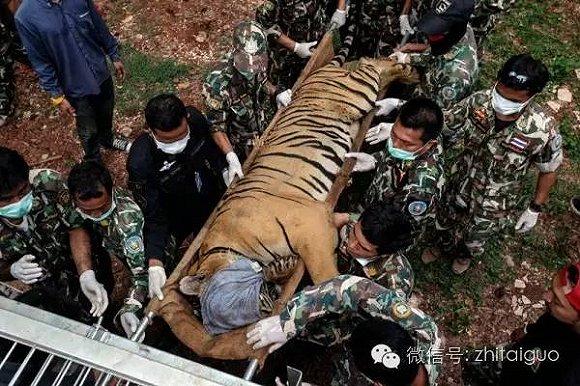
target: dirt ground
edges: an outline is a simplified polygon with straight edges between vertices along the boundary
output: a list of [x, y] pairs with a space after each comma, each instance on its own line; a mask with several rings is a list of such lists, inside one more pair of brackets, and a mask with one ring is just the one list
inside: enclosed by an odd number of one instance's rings
[[[226, 50], [234, 24], [252, 15], [260, 0], [248, 0], [232, 2], [218, 0], [208, 3], [199, 1], [181, 0], [102, 0], [97, 2], [109, 21], [112, 30], [121, 41], [129, 43], [139, 50], [158, 57], [171, 58], [193, 67], [192, 74], [177, 85], [180, 95], [186, 103], [203, 108], [201, 98], [201, 76]], [[62, 118], [56, 110], [51, 107], [47, 96], [38, 87], [35, 75], [27, 69], [19, 65], [17, 69], [18, 108], [16, 119], [0, 131], [0, 144], [19, 150], [33, 167], [52, 168], [65, 173], [81, 156], [80, 145], [77, 139], [72, 119]], [[518, 275], [517, 280], [507, 286], [493, 286], [486, 289], [483, 305], [466, 304], [472, 317], [472, 323], [464, 333], [455, 335], [443, 328], [442, 333], [445, 337], [447, 346], [464, 348], [506, 342], [511, 331], [527, 322], [533, 322], [543, 311], [542, 294], [548, 281], [549, 273], [545, 270], [535, 268], [525, 261], [517, 267]], [[104, 159], [111, 169], [118, 184], [125, 185], [125, 155], [114, 152], [105, 152]], [[143, 120], [142, 116], [121, 116], [117, 114], [115, 124], [117, 130], [129, 133], [133, 138], [142, 131]], [[445, 355], [443, 361], [445, 370], [440, 379], [442, 385], [459, 385], [459, 366], [453, 364]], [[418, 296], [420, 307], [428, 313], [439, 300], [425, 289]], [[563, 220], [548, 218], [542, 226], [549, 227], [551, 222]], [[566, 215], [563, 221], [575, 221], [570, 215]], [[578, 240], [574, 240], [574, 248], [578, 248]], [[321, 384], [320, 379], [312, 379]]]

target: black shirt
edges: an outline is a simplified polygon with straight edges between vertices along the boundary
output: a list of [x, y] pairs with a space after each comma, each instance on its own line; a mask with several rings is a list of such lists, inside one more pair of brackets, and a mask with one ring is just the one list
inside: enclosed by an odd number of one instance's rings
[[[501, 375], [501, 385], [552, 386], [569, 385], [568, 379], [572, 376], [573, 368], [578, 365], [580, 358], [580, 334], [574, 331], [572, 326], [559, 321], [547, 312], [534, 323], [528, 326], [526, 335], [519, 341], [508, 348], [519, 351], [540, 351], [542, 359], [548, 354], [548, 359], [530, 364], [526, 364], [525, 361], [503, 361], [503, 369]], [[550, 358], [555, 359], [554, 351], [558, 353], [555, 361], [548, 360]]]
[[193, 107], [187, 107], [187, 120], [190, 131], [190, 138], [184, 151], [174, 155], [165, 153], [158, 149], [151, 135], [144, 133], [136, 139], [131, 148], [127, 163], [129, 186], [136, 201], [144, 213], [145, 218], [144, 235], [146, 259], [154, 258], [162, 260], [165, 255], [170, 236], [174, 236], [179, 244], [192, 233], [197, 233], [213, 210], [225, 190], [225, 186], [221, 173], [226, 166], [224, 157], [209, 135], [209, 125], [204, 115]]

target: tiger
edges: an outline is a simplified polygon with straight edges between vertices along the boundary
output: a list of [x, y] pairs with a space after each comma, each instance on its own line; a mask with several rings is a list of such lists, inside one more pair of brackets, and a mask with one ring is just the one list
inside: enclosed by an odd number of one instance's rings
[[[416, 81], [416, 76], [411, 67], [387, 60], [363, 58], [357, 62], [340, 67], [330, 64], [315, 70], [294, 90], [291, 103], [281, 113], [274, 125], [263, 137], [254, 157], [246, 165], [245, 175], [226, 193], [217, 208], [198, 251], [198, 263], [191, 267], [189, 274], [198, 277], [208, 277], [240, 256], [259, 262], [264, 267], [273, 266], [278, 261], [302, 261], [312, 281], [316, 284], [338, 275], [335, 254], [338, 237], [332, 218], [332, 207], [325, 202], [335, 179], [345, 160], [345, 154], [351, 150], [360, 125], [359, 121], [373, 109], [379, 92], [393, 81]], [[278, 273], [273, 276], [286, 276]]]

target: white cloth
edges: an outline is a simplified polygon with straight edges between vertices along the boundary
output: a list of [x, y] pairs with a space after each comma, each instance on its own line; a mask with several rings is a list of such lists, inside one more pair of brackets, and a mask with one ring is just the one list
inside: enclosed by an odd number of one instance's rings
[[166, 281], [166, 274], [165, 269], [161, 266], [151, 266], [148, 270], [148, 287], [149, 297], [152, 299], [155, 295], [160, 300], [164, 300], [162, 289]]
[[401, 35], [405, 36], [407, 33], [412, 34], [414, 34], [414, 30], [411, 26], [410, 24], [408, 15], [403, 15], [399, 16], [400, 29]]

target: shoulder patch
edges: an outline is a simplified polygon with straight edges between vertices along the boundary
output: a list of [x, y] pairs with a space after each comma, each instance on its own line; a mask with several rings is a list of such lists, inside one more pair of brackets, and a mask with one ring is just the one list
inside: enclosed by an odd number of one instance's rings
[[69, 205], [71, 201], [69, 192], [67, 189], [63, 189], [59, 191], [57, 195], [57, 201], [61, 206], [65, 207]]
[[398, 301], [393, 304], [391, 309], [393, 317], [398, 320], [403, 320], [407, 319], [412, 315], [412, 311], [410, 306], [406, 303], [402, 301]]
[[125, 242], [124, 248], [126, 253], [129, 254], [136, 254], [144, 251], [144, 246], [143, 241], [141, 236], [136, 235], [128, 238]]
[[425, 201], [421, 201], [417, 200], [418, 201], [413, 201], [408, 204], [407, 208], [409, 213], [413, 216], [419, 216], [425, 213], [428, 207], [428, 205]]

